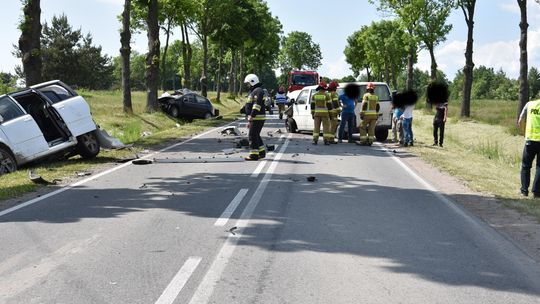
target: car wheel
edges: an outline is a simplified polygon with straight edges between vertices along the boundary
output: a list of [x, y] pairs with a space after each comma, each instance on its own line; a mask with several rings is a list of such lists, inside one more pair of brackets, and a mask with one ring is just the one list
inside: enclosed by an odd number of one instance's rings
[[180, 112], [178, 107], [176, 106], [171, 106], [169, 112], [172, 117], [177, 118], [180, 116]]
[[286, 122], [286, 129], [288, 133], [296, 133], [297, 131], [297, 127], [295, 122], [294, 119], [290, 119], [289, 117]]
[[377, 140], [377, 141], [382, 142], [386, 141], [388, 137], [389, 133], [387, 128], [386, 128], [380, 127], [382, 128], [376, 128], [375, 132], [375, 136]]
[[207, 120], [212, 118], [212, 114], [208, 112], [204, 115], [204, 119]]
[[98, 155], [100, 151], [100, 145], [96, 135], [95, 130], [84, 134], [77, 137], [77, 149], [79, 154], [82, 158], [87, 159], [92, 158]]
[[17, 164], [15, 159], [11, 152], [4, 147], [0, 146], [0, 175], [1, 175], [13, 172], [17, 170]]

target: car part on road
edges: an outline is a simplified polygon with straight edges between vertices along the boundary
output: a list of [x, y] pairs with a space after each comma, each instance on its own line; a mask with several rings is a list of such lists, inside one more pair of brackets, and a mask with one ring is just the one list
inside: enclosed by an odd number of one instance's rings
[[155, 159], [154, 158], [153, 163], [161, 163], [165, 164], [170, 163], [210, 163], [231, 162], [243, 162], [244, 160], [245, 159], [239, 157], [231, 158], [227, 157], [223, 158], [224, 157], [218, 158], [219, 157], [209, 158], [194, 158], [172, 159]]
[[151, 161], [153, 160], [141, 159], [137, 159], [132, 161], [132, 164], [137, 165], [146, 165], [154, 163]]
[[307, 181], [312, 182], [314, 182], [318, 179], [314, 176], [308, 176], [307, 179]]
[[97, 138], [99, 143], [102, 148], [109, 149], [121, 149], [126, 148], [126, 145], [125, 145], [117, 138], [111, 136], [104, 130], [98, 127], [96, 131]]
[[9, 173], [13, 172], [17, 170], [17, 164], [15, 158], [8, 149], [2, 146], [0, 146], [0, 175]]
[[231, 126], [223, 128], [220, 132], [223, 135], [230, 135], [239, 136], [241, 133], [238, 128], [239, 127], [234, 126]]
[[276, 145], [267, 145], [269, 144], [266, 145], [267, 151], [272, 152], [270, 151], [275, 151], [276, 149]]
[[99, 154], [100, 150], [100, 145], [98, 139], [96, 135], [96, 131], [93, 131], [86, 133], [77, 137], [77, 149], [79, 153], [82, 158], [87, 159], [93, 158]]
[[241, 138], [243, 139], [237, 139], [234, 141], [235, 145], [236, 148], [249, 147], [249, 140], [245, 138]]
[[82, 171], [80, 172], [76, 172], [77, 177], [83, 177], [92, 175], [92, 173], [87, 171]]

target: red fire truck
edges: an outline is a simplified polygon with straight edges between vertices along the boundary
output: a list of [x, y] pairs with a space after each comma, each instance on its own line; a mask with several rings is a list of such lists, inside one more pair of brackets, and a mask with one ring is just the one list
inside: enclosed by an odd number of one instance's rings
[[290, 71], [288, 77], [288, 92], [291, 92], [305, 88], [303, 87], [319, 84], [319, 74], [314, 71]]

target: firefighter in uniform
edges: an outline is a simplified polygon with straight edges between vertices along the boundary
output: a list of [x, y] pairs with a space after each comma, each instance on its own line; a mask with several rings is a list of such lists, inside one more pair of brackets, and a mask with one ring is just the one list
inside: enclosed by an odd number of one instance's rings
[[360, 128], [360, 140], [357, 144], [364, 145], [370, 145], [374, 142], [375, 138], [375, 129], [378, 118], [379, 107], [379, 100], [378, 96], [374, 94], [375, 86], [373, 83], [368, 83], [366, 90], [367, 91], [364, 95], [362, 101], [360, 113], [360, 117], [362, 121]]
[[330, 96], [326, 91], [326, 82], [320, 82], [316, 92], [312, 97], [311, 104], [311, 108], [312, 116], [314, 120], [313, 144], [317, 145], [320, 132], [321, 122], [323, 126], [323, 139], [325, 145], [329, 145], [332, 135], [330, 132], [330, 119], [329, 112], [332, 108]]
[[333, 144], [338, 144], [335, 140], [335, 135], [337, 131], [338, 123], [338, 116], [341, 112], [341, 108], [339, 100], [339, 96], [336, 91], [337, 91], [338, 84], [336, 81], [332, 81], [328, 86], [328, 90], [331, 100], [332, 108], [329, 112], [330, 122], [330, 132], [332, 135], [330, 141]]
[[250, 155], [244, 159], [251, 161], [254, 161], [265, 158], [266, 154], [266, 149], [260, 134], [262, 130], [266, 118], [265, 116], [264, 91], [258, 77], [254, 74], [250, 74], [245, 77], [244, 83], [248, 84], [250, 88], [250, 92], [245, 107], [248, 122], [247, 126], [249, 130], [249, 134], [248, 134], [250, 146]]
[[521, 194], [528, 197], [529, 191], [531, 168], [535, 157], [537, 158], [536, 172], [532, 187], [533, 198], [540, 198], [540, 174], [539, 163], [538, 163], [540, 155], [540, 100], [531, 101], [526, 104], [521, 113], [518, 121], [518, 125], [521, 130], [525, 129], [525, 143], [523, 152], [521, 174]]
[[275, 96], [275, 101], [278, 107], [279, 111], [279, 119], [283, 119], [283, 114], [285, 110], [286, 105], [288, 102], [288, 98], [286, 94], [285, 90], [283, 86], [280, 86], [278, 92]]

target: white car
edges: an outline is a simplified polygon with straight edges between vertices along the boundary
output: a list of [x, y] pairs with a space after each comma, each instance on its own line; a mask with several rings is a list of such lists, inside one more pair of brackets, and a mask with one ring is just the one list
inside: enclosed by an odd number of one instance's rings
[[[285, 114], [289, 114], [286, 120], [286, 128], [288, 132], [296, 132], [305, 131], [312, 132], [314, 127], [314, 121], [311, 114], [310, 102], [312, 95], [316, 93], [317, 85], [305, 87], [301, 90], [293, 104]], [[379, 98], [380, 107], [379, 116], [376, 129], [376, 137], [378, 141], [385, 141], [388, 137], [388, 133], [392, 126], [392, 96], [389, 88], [387, 84], [382, 82], [374, 82], [375, 86], [375, 93]], [[368, 82], [354, 82], [360, 86], [361, 96], [365, 93]], [[360, 102], [354, 112], [356, 113], [355, 132], [358, 132], [358, 126], [356, 122], [360, 122], [359, 108]], [[348, 83], [340, 83], [337, 90], [338, 94], [342, 94], [345, 87]]]
[[21, 91], [0, 96], [0, 174], [16, 171], [18, 166], [49, 156], [59, 154], [70, 155], [75, 153], [79, 154], [84, 158], [93, 158], [100, 152], [100, 146], [96, 133], [96, 126], [92, 118], [89, 105], [84, 99], [68, 86], [60, 81], [52, 81], [33, 86]]

